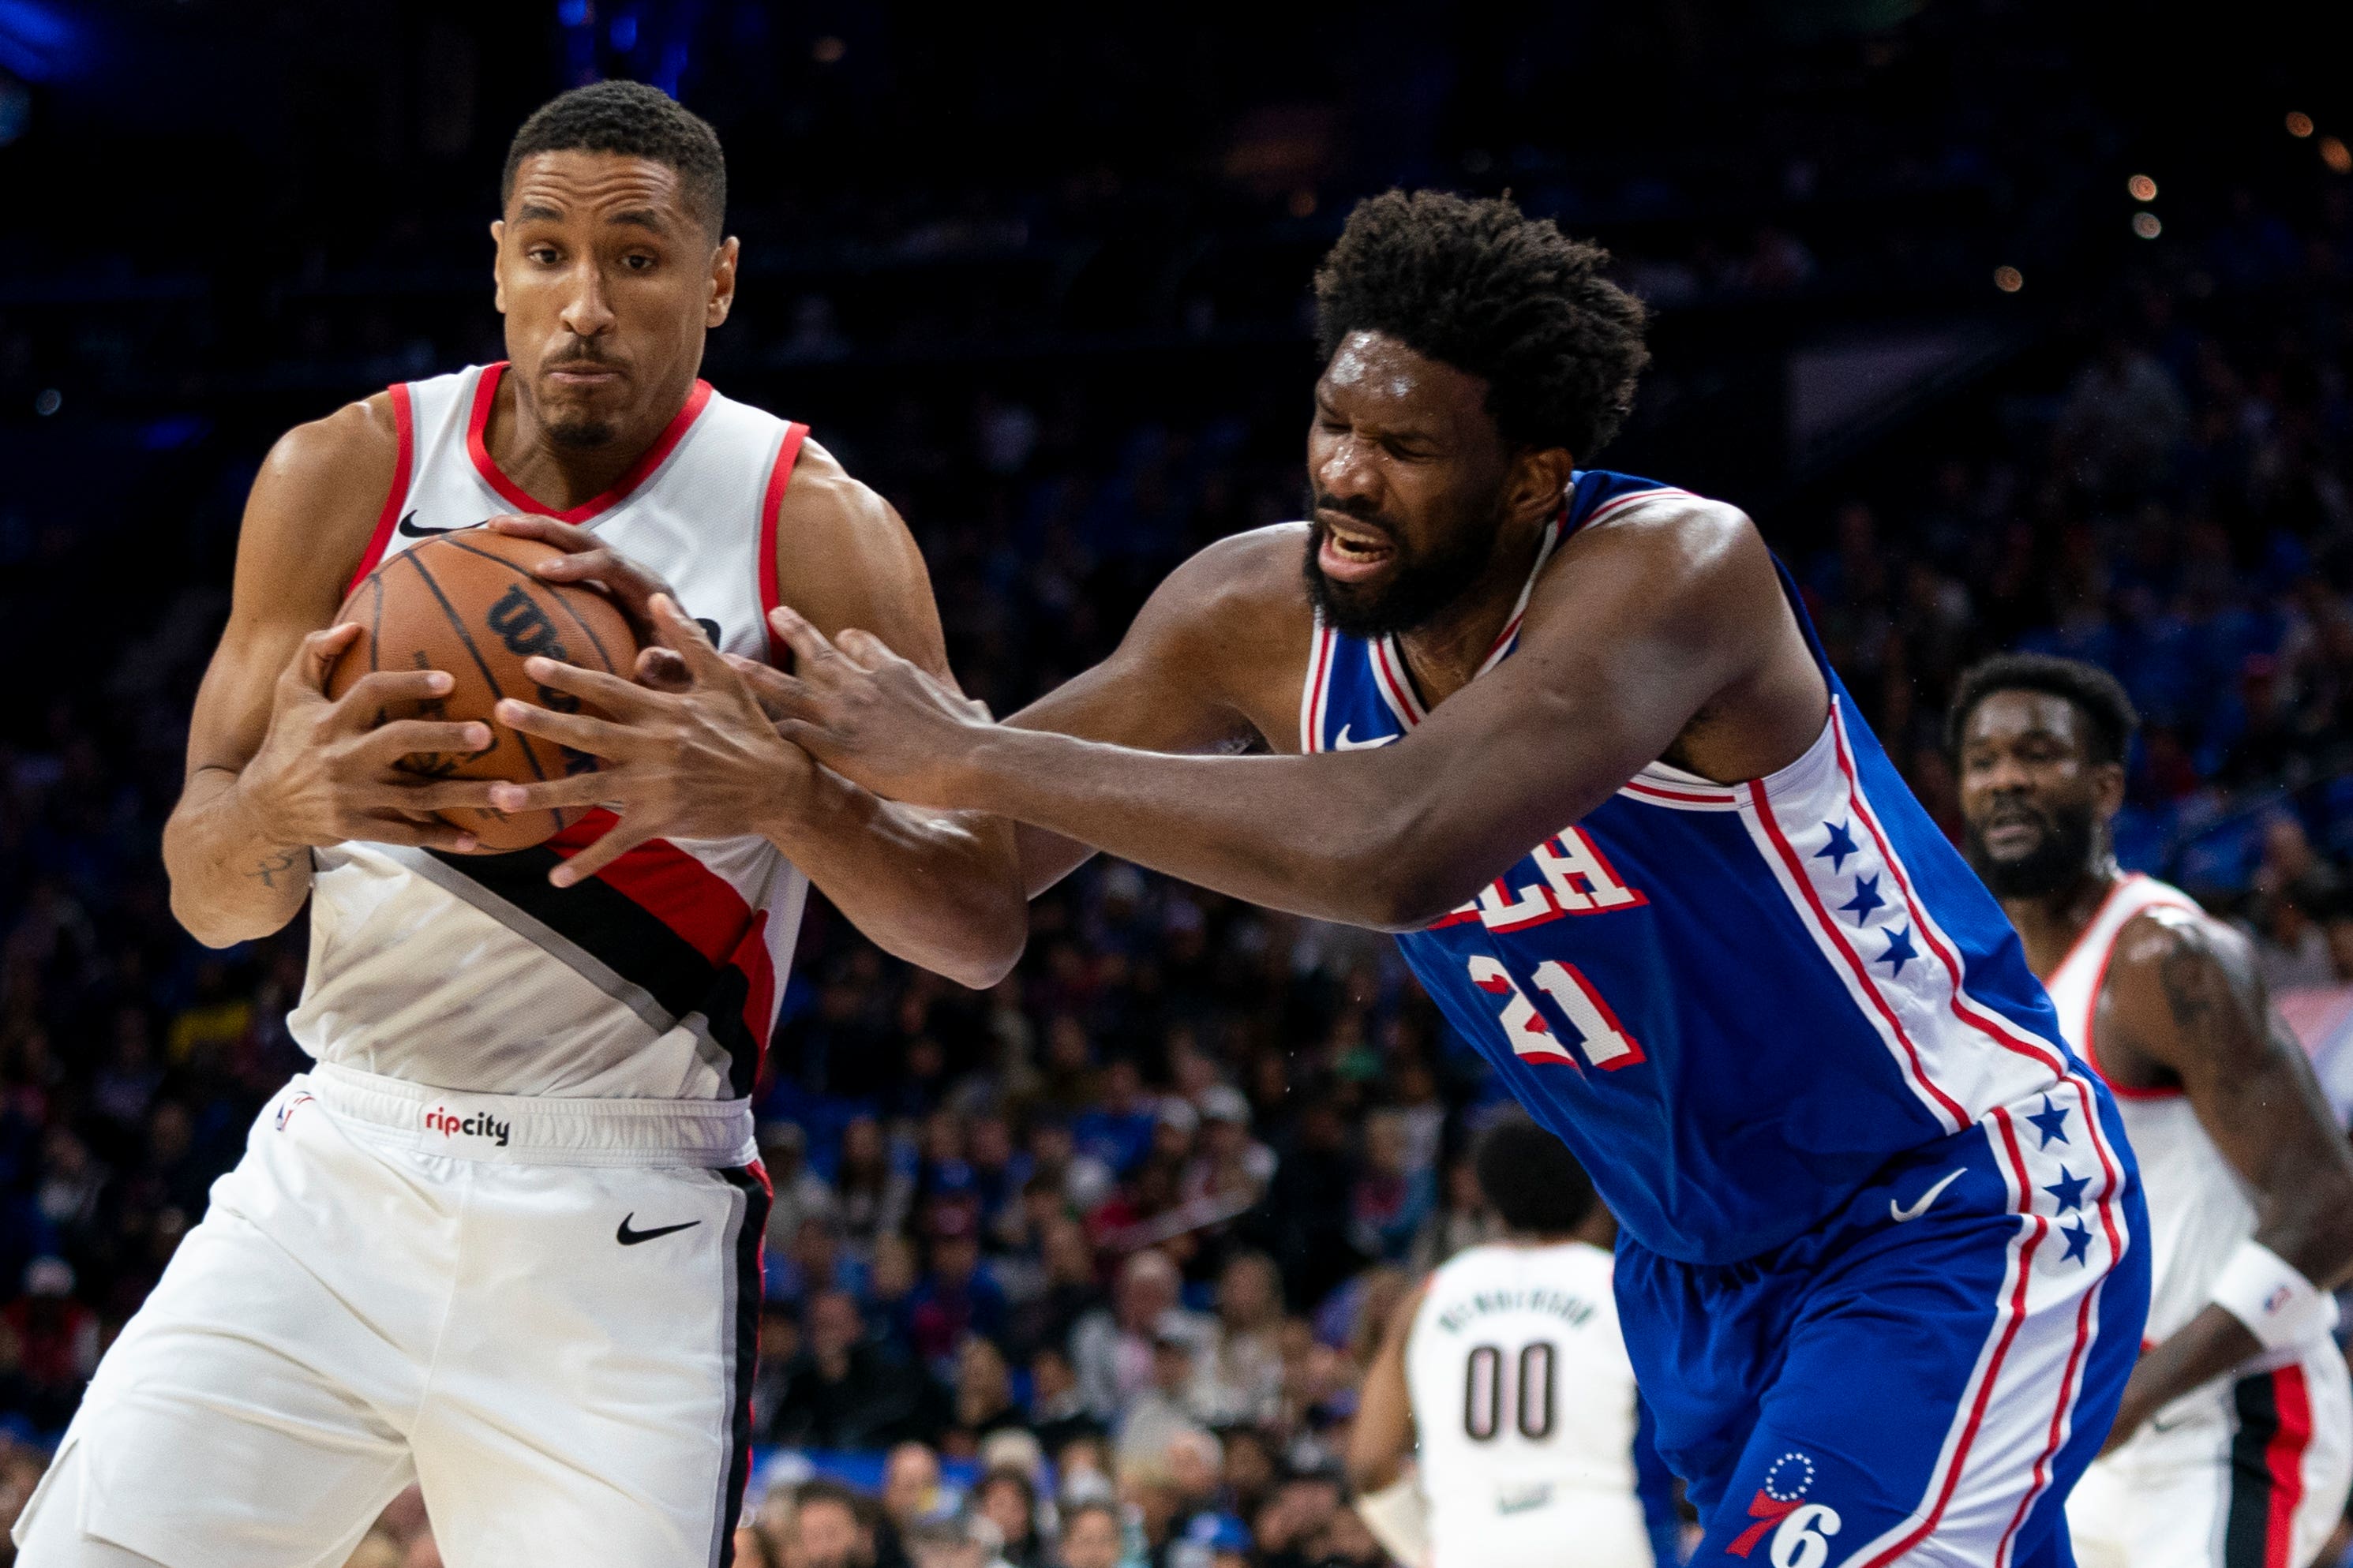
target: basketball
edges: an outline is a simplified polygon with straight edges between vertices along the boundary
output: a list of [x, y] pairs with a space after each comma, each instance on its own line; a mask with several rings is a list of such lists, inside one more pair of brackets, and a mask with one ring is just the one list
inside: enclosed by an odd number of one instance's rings
[[[335, 618], [364, 628], [329, 673], [328, 696], [339, 697], [364, 675], [384, 669], [432, 668], [449, 673], [455, 684], [447, 698], [380, 710], [376, 722], [405, 718], [483, 721], [491, 731], [491, 745], [473, 754], [420, 753], [405, 758], [399, 766], [428, 776], [534, 782], [597, 768], [596, 757], [511, 730], [492, 717], [497, 700], [508, 696], [561, 711], [596, 712], [571, 694], [540, 685], [524, 674], [523, 660], [536, 655], [628, 678], [638, 647], [619, 610], [594, 588], [548, 584], [533, 575], [533, 565], [562, 552], [538, 541], [470, 528], [461, 535], [438, 536], [390, 556], [353, 587]], [[443, 818], [477, 835], [482, 852], [512, 851], [539, 844], [584, 815], [577, 807], [510, 815], [488, 808], [444, 810]]]

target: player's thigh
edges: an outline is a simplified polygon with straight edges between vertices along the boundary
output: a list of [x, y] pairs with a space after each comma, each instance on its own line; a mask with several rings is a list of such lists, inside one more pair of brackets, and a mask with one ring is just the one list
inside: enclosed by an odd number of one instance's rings
[[1711, 1515], [1702, 1549], [1790, 1567], [1982, 1564], [2006, 1553], [2028, 1557], [2058, 1530], [2064, 1496], [2103, 1437], [2114, 1395], [2136, 1352], [2140, 1296], [2127, 1287], [2103, 1304], [2107, 1275], [2096, 1258], [2078, 1265], [2055, 1247], [2022, 1245], [2035, 1234], [2009, 1216], [1959, 1214], [1942, 1224], [1919, 1223], [1842, 1265], [1793, 1326], [1784, 1361], [1760, 1403], [1760, 1418]]
[[507, 1169], [484, 1173], [469, 1222], [469, 1243], [486, 1266], [469, 1276], [446, 1335], [435, 1388], [416, 1430], [417, 1467], [449, 1568], [498, 1568], [532, 1560], [592, 1560], [604, 1568], [663, 1568], [715, 1562], [731, 1534], [741, 1499], [749, 1442], [748, 1394], [759, 1304], [758, 1246], [766, 1209], [766, 1190], [750, 1173]]

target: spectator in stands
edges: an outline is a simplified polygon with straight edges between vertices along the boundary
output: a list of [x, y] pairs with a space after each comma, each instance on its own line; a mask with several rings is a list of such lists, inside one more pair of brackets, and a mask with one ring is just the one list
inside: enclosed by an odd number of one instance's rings
[[769, 1439], [805, 1448], [870, 1448], [933, 1426], [936, 1419], [936, 1396], [923, 1372], [889, 1342], [869, 1340], [856, 1302], [846, 1292], [829, 1291], [812, 1299], [807, 1309], [807, 1347], [786, 1383]]
[[839, 1483], [820, 1479], [802, 1483], [795, 1497], [792, 1512], [798, 1568], [875, 1568], [878, 1562], [874, 1525], [857, 1494]]
[[100, 1349], [100, 1326], [95, 1312], [75, 1297], [76, 1276], [70, 1265], [58, 1257], [37, 1258], [25, 1270], [24, 1293], [0, 1311], [0, 1320], [16, 1342], [20, 1373], [27, 1393], [28, 1412], [43, 1429], [60, 1429], [69, 1416], [91, 1372], [96, 1368]]
[[1147, 1249], [1132, 1256], [1120, 1268], [1111, 1308], [1092, 1310], [1076, 1326], [1071, 1334], [1071, 1357], [1084, 1405], [1100, 1420], [1109, 1424], [1155, 1380], [1155, 1346], [1164, 1339], [1189, 1348], [1204, 1348], [1214, 1330], [1206, 1319], [1179, 1306], [1180, 1278], [1175, 1266], [1161, 1251]]
[[761, 1123], [757, 1131], [762, 1161], [772, 1183], [774, 1196], [765, 1232], [767, 1247], [777, 1252], [791, 1247], [805, 1223], [811, 1219], [831, 1219], [837, 1206], [832, 1188], [806, 1163], [807, 1136], [800, 1124], [789, 1120], [776, 1120]]
[[905, 1223], [915, 1194], [911, 1162], [896, 1154], [885, 1138], [881, 1123], [872, 1116], [858, 1116], [843, 1127], [840, 1154], [833, 1184], [843, 1232], [855, 1249], [871, 1250], [880, 1237], [899, 1233]]
[[1064, 1510], [1060, 1544], [1060, 1568], [1124, 1568], [1124, 1526], [1117, 1505], [1105, 1498], [1078, 1503]]
[[973, 1209], [963, 1205], [934, 1209], [930, 1268], [905, 1302], [905, 1320], [914, 1352], [937, 1376], [949, 1377], [957, 1345], [970, 1333], [995, 1337], [1004, 1331], [1007, 1310], [1005, 1294], [982, 1265]]
[[985, 1473], [974, 1489], [973, 1506], [997, 1526], [1001, 1539], [1000, 1554], [1011, 1568], [1050, 1568], [1046, 1544], [1039, 1530], [1037, 1492], [1025, 1470], [1010, 1468], [992, 1468]]
[[1026, 1417], [1014, 1400], [1009, 1369], [997, 1342], [978, 1332], [966, 1332], [955, 1353], [951, 1423], [940, 1438], [943, 1450], [953, 1458], [968, 1458], [978, 1453], [983, 1443], [997, 1431], [1024, 1429]]
[[1351, 1237], [1357, 1249], [1367, 1257], [1386, 1261], [1402, 1261], [1409, 1254], [1415, 1236], [1434, 1205], [1434, 1182], [1429, 1169], [1413, 1167], [1410, 1126], [1402, 1113], [1392, 1107], [1368, 1112], [1365, 1120], [1363, 1163], [1351, 1190]]
[[1167, 1475], [1170, 1446], [1182, 1434], [1201, 1430], [1191, 1402], [1199, 1363], [1195, 1341], [1165, 1334], [1155, 1336], [1152, 1352], [1150, 1382], [1125, 1400], [1113, 1431], [1120, 1473], [1124, 1477], [1133, 1468], [1148, 1471], [1156, 1479]]
[[937, 1454], [927, 1445], [918, 1441], [902, 1441], [891, 1448], [886, 1458], [880, 1500], [883, 1528], [878, 1539], [878, 1553], [885, 1560], [903, 1555], [907, 1536], [918, 1522], [939, 1512], [945, 1504]]
[[1233, 1253], [1218, 1279], [1215, 1334], [1190, 1405], [1213, 1425], [1271, 1421], [1280, 1412], [1282, 1375], [1280, 1332], [1283, 1313], [1281, 1275], [1269, 1256], [1253, 1250]]
[[1143, 1097], [1140, 1069], [1133, 1060], [1124, 1057], [1113, 1059], [1102, 1071], [1100, 1089], [1090, 1106], [1072, 1118], [1071, 1129], [1076, 1151], [1099, 1162], [1116, 1175], [1127, 1175], [1151, 1152], [1158, 1124], [1156, 1109]]
[[1104, 1429], [1102, 1423], [1087, 1406], [1070, 1357], [1060, 1342], [1047, 1342], [1035, 1351], [1030, 1363], [1030, 1401], [1028, 1413], [1029, 1425], [1046, 1452], [1059, 1454], [1067, 1445], [1079, 1438], [1099, 1436]]
[[1475, 1171], [1466, 1148], [1445, 1164], [1442, 1181], [1443, 1198], [1425, 1220], [1409, 1256], [1409, 1266], [1417, 1275], [1425, 1273], [1464, 1247], [1489, 1240], [1501, 1232], [1501, 1226], [1489, 1209], [1478, 1186]]

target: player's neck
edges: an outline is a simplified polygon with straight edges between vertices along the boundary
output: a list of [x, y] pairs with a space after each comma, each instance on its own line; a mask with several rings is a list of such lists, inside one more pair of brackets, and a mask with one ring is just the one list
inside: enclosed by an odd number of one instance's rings
[[692, 385], [681, 389], [676, 400], [663, 400], [647, 428], [619, 430], [613, 439], [596, 447], [578, 447], [557, 443], [540, 421], [512, 373], [501, 376], [483, 436], [485, 450], [506, 479], [551, 510], [562, 512], [587, 503], [614, 488], [641, 456], [654, 445], [684, 404]]
[[2001, 900], [2004, 910], [2021, 940], [2030, 966], [2038, 978], [2047, 981], [2064, 961], [2123, 875], [2112, 856], [2104, 853], [2066, 887], [2042, 897]]
[[1433, 708], [1468, 684], [1482, 667], [1517, 605], [1544, 539], [1544, 524], [1542, 521], [1497, 551], [1487, 568], [1471, 587], [1422, 625], [1397, 637], [1417, 689], [1427, 706]]

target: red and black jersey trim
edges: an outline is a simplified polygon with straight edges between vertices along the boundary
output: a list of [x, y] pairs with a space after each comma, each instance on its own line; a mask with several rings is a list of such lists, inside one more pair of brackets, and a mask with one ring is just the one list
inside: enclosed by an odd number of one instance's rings
[[723, 1169], [717, 1173], [744, 1194], [745, 1208], [734, 1242], [733, 1335], [733, 1380], [730, 1405], [730, 1458], [723, 1487], [718, 1563], [723, 1568], [733, 1563], [733, 1537], [751, 1476], [754, 1440], [752, 1395], [757, 1370], [757, 1352], [764, 1289], [764, 1239], [773, 1199], [771, 1184], [763, 1165]]
[[740, 1098], [753, 1092], [775, 1014], [776, 977], [765, 934], [767, 911], [751, 909], [729, 885], [678, 847], [659, 839], [631, 850], [608, 868], [569, 889], [550, 885], [547, 873], [613, 826], [613, 815], [598, 809], [538, 847], [491, 856], [457, 856], [428, 850], [435, 861], [537, 922], [647, 995], [673, 1020], [701, 1013], [712, 1037], [729, 1056], [730, 1093]]
[[2302, 1459], [2311, 1435], [2312, 1416], [2303, 1368], [2292, 1365], [2237, 1381], [2232, 1394], [2237, 1424], [2230, 1452], [2230, 1494], [2224, 1529], [2223, 1557], [2224, 1568], [2296, 1568], [2290, 1558], [2295, 1516], [2303, 1497]]

